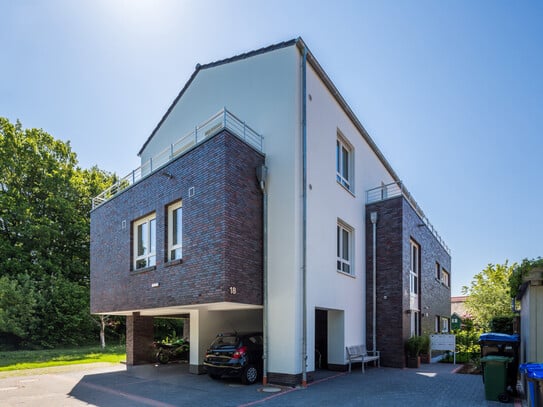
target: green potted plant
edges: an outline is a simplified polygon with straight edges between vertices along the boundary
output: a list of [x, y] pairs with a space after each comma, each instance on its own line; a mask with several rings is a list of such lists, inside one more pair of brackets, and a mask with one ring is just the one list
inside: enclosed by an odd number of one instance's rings
[[425, 334], [420, 337], [421, 339], [421, 348], [420, 355], [422, 364], [423, 363], [430, 363], [431, 361], [430, 348], [430, 336], [427, 334]]
[[422, 347], [422, 338], [415, 335], [411, 337], [406, 341], [407, 361], [407, 368], [420, 368], [420, 354]]

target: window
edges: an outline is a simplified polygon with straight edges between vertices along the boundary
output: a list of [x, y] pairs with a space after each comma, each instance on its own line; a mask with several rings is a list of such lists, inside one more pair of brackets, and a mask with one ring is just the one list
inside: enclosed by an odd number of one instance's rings
[[338, 223], [337, 228], [337, 271], [349, 274], [353, 274], [352, 254], [353, 246], [352, 237], [353, 233], [351, 228], [343, 224]]
[[421, 335], [420, 334], [420, 317], [419, 319], [420, 313], [417, 311], [411, 311], [411, 328], [410, 332], [411, 336]]
[[439, 334], [441, 325], [440, 316], [436, 315], [435, 318], [435, 329], [434, 329], [437, 334], [438, 332]]
[[436, 264], [436, 274], [435, 276], [438, 281], [442, 280], [441, 279], [441, 267], [439, 263], [437, 261]]
[[420, 249], [418, 244], [411, 240], [410, 243], [410, 291], [411, 295], [418, 295], [419, 275], [420, 268], [419, 261], [419, 255]]
[[134, 237], [134, 269], [140, 269], [148, 267], [155, 266], [156, 262], [156, 217], [155, 213], [134, 222], [134, 227], [133, 231]]
[[173, 204], [168, 207], [168, 261], [178, 260], [177, 259], [182, 259], [182, 201]]
[[352, 149], [338, 134], [338, 138], [336, 144], [336, 179], [338, 183], [339, 183], [347, 189], [351, 191], [353, 190], [353, 154]]
[[448, 333], [449, 331], [449, 318], [441, 318], [442, 325], [441, 328], [441, 332], [444, 333]]
[[444, 269], [442, 269], [442, 275], [441, 280], [443, 284], [447, 287], [449, 287], [450, 282], [449, 273]]

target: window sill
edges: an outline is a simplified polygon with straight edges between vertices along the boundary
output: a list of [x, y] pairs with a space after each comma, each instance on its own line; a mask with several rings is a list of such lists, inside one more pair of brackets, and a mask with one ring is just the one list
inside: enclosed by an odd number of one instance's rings
[[154, 266], [152, 266], [144, 268], [133, 270], [132, 269], [131, 274], [139, 274], [148, 272], [156, 270], [156, 265]]
[[164, 266], [165, 267], [169, 267], [181, 264], [183, 263], [183, 259], [177, 259], [165, 263]]
[[336, 182], [340, 187], [346, 191], [355, 198], [356, 198], [356, 196], [352, 190], [348, 188], [340, 182], [336, 180]]
[[342, 271], [336, 270], [337, 273], [344, 276], [349, 277], [354, 279], [355, 278], [357, 277], [353, 274], [347, 273]]

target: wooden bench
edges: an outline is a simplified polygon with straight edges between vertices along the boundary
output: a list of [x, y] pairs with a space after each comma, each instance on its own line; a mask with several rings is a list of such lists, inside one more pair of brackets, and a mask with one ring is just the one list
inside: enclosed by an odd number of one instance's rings
[[367, 351], [366, 345], [355, 345], [353, 346], [347, 346], [346, 350], [349, 363], [349, 372], [351, 372], [351, 363], [360, 361], [362, 365], [362, 372], [365, 373], [365, 369], [364, 364], [373, 361], [376, 366], [380, 367], [380, 351]]

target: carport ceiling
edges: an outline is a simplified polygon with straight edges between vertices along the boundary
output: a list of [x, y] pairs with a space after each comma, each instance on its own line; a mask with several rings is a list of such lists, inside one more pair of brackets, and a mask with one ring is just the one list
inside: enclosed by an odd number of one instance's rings
[[192, 305], [176, 306], [155, 308], [143, 309], [137, 309], [112, 312], [104, 312], [101, 314], [114, 315], [123, 315], [127, 316], [131, 315], [135, 312], [139, 312], [141, 316], [151, 316], [160, 317], [158, 316], [184, 317], [183, 314], [187, 314], [192, 310], [223, 311], [259, 309], [264, 308], [260, 305], [247, 304], [227, 302], [219, 302], [221, 303], [216, 303]]

